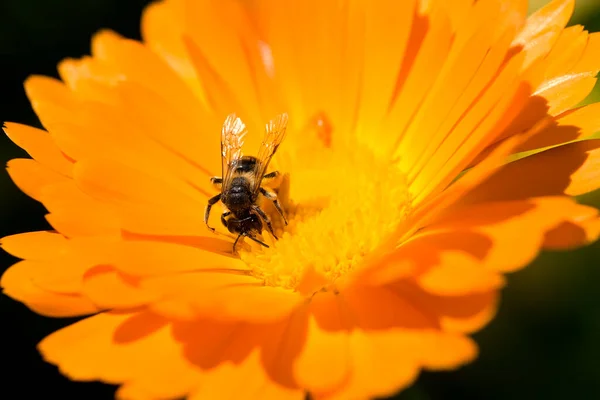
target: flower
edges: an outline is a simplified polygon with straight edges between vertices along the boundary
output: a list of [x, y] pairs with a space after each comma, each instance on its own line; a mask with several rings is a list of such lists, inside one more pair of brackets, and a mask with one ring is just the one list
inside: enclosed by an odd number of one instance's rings
[[[5, 293], [41, 314], [56, 317], [92, 315], [45, 338], [38, 346], [44, 358], [73, 380], [97, 380], [120, 385], [116, 396], [126, 399], [195, 398], [302, 399], [307, 391], [316, 399], [356, 399], [390, 395], [410, 385], [421, 370], [454, 369], [475, 359], [478, 348], [469, 336], [492, 319], [505, 274], [527, 265], [541, 249], [567, 249], [590, 243], [600, 235], [598, 211], [570, 198], [600, 187], [600, 141], [584, 139], [600, 127], [600, 104], [577, 107], [593, 87], [600, 64], [600, 37], [575, 26], [565, 28], [575, 5], [571, 0], [556, 0], [527, 18], [525, 0], [306, 1], [166, 0], [147, 7], [142, 20], [143, 44], [103, 30], [93, 38], [92, 56], [59, 64], [61, 81], [36, 75], [25, 82], [27, 95], [47, 131], [7, 122], [5, 133], [34, 158], [10, 160], [7, 171], [19, 188], [50, 210], [47, 219], [56, 231], [24, 233], [3, 238], [2, 247], [22, 260], [8, 269], [0, 281]], [[264, 233], [268, 249], [248, 242], [234, 255], [231, 234], [209, 232], [201, 218], [208, 198], [217, 194], [208, 178], [220, 174], [219, 132], [226, 115], [236, 111], [249, 127], [245, 150], [258, 148], [264, 123], [281, 111], [289, 113], [288, 133], [272, 164], [284, 174], [277, 189], [290, 223], [287, 227], [274, 218], [279, 241]]]

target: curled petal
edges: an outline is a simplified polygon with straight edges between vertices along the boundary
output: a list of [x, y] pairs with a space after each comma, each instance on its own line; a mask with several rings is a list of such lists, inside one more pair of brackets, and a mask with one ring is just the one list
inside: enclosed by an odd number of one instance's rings
[[84, 296], [76, 294], [71, 294], [59, 293], [47, 290], [35, 283], [34, 279], [37, 278], [39, 265], [26, 261], [21, 261], [8, 269], [2, 276], [0, 283], [4, 293], [8, 296], [23, 303], [36, 312], [43, 315], [55, 317], [70, 317], [91, 314], [98, 312], [99, 308]]

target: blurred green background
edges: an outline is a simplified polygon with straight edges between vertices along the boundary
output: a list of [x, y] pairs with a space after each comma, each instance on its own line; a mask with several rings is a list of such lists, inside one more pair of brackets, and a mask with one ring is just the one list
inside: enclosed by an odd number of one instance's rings
[[[544, 253], [532, 266], [510, 276], [498, 316], [489, 326], [475, 335], [481, 354], [477, 361], [457, 371], [438, 373], [424, 373], [413, 387], [395, 398], [405, 400], [472, 399], [527, 399], [600, 398], [600, 243], [572, 252]], [[0, 122], [11, 121], [40, 126], [24, 94], [22, 82], [30, 74], [56, 75], [56, 64], [64, 57], [78, 57], [88, 53], [91, 34], [102, 28], [111, 28], [128, 37], [139, 38], [139, 19], [146, 0], [0, 0]], [[97, 383], [74, 383], [61, 376], [54, 367], [43, 362], [35, 349], [37, 342], [53, 331], [72, 322], [68, 319], [48, 319], [35, 314], [22, 305], [0, 295], [0, 337], [2, 371], [0, 375], [1, 399], [30, 399], [42, 393], [64, 399], [109, 399], [113, 397], [114, 387]], [[20, 192], [5, 173], [0, 173], [0, 236], [50, 228], [45, 221], [43, 207]], [[579, 0], [572, 23], [581, 23], [590, 31], [600, 31], [600, 0]], [[2, 163], [26, 154], [0, 134], [0, 159]], [[581, 197], [582, 202], [600, 207], [600, 191]], [[0, 252], [0, 272], [16, 260]], [[600, 86], [587, 101], [600, 101]], [[547, 1], [531, 0], [531, 10]]]

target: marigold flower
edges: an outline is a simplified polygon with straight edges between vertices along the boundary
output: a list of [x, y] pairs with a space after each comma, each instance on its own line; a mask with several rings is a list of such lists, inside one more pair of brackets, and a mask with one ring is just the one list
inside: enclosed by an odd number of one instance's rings
[[[120, 385], [116, 396], [126, 399], [188, 398], [301, 399], [308, 391], [315, 399], [356, 399], [390, 395], [411, 384], [421, 370], [454, 369], [475, 359], [478, 348], [468, 336], [492, 319], [505, 274], [527, 265], [541, 249], [568, 249], [594, 241], [600, 234], [598, 211], [570, 198], [600, 187], [600, 140], [582, 140], [600, 128], [600, 104], [576, 107], [592, 89], [600, 64], [600, 35], [566, 25], [574, 8], [573, 0], [556, 0], [527, 18], [525, 0], [294, 1], [256, 0], [249, 5], [235, 0], [166, 0], [148, 6], [142, 19], [143, 44], [104, 30], [93, 37], [91, 57], [64, 60], [59, 66], [61, 81], [36, 75], [25, 82], [27, 93], [46, 131], [7, 122], [5, 133], [34, 158], [10, 160], [7, 171], [19, 188], [49, 209], [48, 219], [55, 231], [18, 234], [2, 239], [3, 249], [21, 259], [2, 276], [3, 292], [41, 314], [56, 317], [92, 315], [45, 338], [38, 346], [44, 358], [73, 380], [97, 380]], [[277, 188], [289, 220], [287, 228], [273, 216], [279, 240], [263, 235], [269, 249], [248, 241], [233, 255], [232, 238], [223, 227], [216, 235], [203, 224], [203, 207], [216, 192], [208, 178], [220, 174], [220, 129], [226, 115], [236, 111], [250, 128], [245, 149], [257, 149], [266, 122], [280, 111], [289, 113], [288, 133], [273, 162], [284, 175]], [[533, 150], [532, 154], [515, 160], [514, 154]]]

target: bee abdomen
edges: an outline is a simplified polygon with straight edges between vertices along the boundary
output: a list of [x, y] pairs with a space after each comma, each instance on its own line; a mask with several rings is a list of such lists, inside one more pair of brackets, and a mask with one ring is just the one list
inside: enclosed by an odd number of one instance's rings
[[250, 183], [246, 177], [242, 176], [233, 178], [230, 186], [223, 194], [222, 201], [228, 209], [235, 212], [235, 211], [248, 208], [253, 205], [254, 201]]

